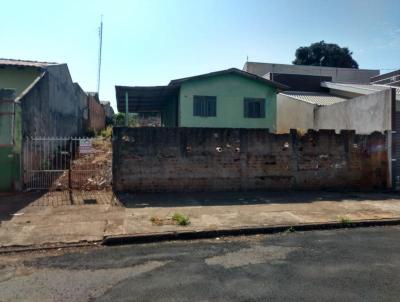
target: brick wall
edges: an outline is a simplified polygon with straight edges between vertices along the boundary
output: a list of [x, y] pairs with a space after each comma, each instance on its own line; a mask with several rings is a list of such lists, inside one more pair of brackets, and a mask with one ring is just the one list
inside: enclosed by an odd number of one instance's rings
[[96, 97], [90, 94], [89, 94], [87, 99], [88, 105], [88, 122], [87, 129], [97, 131], [101, 130], [105, 128], [105, 112], [104, 108], [96, 98]]
[[261, 129], [186, 128], [136, 128], [114, 127], [113, 146], [113, 183], [116, 191], [135, 191], [139, 192], [164, 191], [246, 190], [251, 189], [342, 189], [346, 188], [359, 189], [385, 188], [388, 180], [388, 166], [385, 134], [357, 135], [352, 131], [342, 131], [339, 135], [332, 131], [315, 131], [302, 135], [293, 131], [289, 134], [273, 134]]

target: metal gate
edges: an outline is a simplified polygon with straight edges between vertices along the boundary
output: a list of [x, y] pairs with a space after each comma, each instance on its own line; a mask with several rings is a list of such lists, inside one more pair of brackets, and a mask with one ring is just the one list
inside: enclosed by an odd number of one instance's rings
[[74, 189], [89, 190], [110, 188], [112, 176], [111, 173], [111, 143], [109, 139], [99, 138], [63, 137], [35, 137], [35, 138], [24, 138], [23, 158], [24, 180], [25, 188], [28, 190], [38, 189], [43, 190], [59, 190]]

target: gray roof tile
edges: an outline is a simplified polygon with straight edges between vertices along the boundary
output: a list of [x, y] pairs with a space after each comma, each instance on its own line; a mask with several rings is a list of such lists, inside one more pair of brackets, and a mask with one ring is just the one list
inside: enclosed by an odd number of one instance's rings
[[324, 93], [310, 92], [288, 91], [287, 91], [280, 94], [287, 96], [288, 96], [295, 99], [303, 101], [308, 103], [325, 106], [326, 105], [330, 105], [341, 102], [345, 101], [348, 99]]

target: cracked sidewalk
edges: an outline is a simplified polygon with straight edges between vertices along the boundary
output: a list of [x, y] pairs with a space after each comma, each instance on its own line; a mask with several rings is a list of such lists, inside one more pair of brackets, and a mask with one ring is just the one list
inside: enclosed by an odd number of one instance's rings
[[[0, 248], [39, 246], [54, 244], [73, 244], [85, 242], [100, 242], [107, 237], [146, 236], [185, 232], [200, 232], [247, 228], [270, 227], [286, 225], [294, 226], [298, 225], [331, 223], [343, 221], [350, 221], [354, 222], [375, 220], [400, 219], [400, 197], [393, 193], [353, 193], [292, 191], [290, 192], [251, 192], [142, 194], [122, 194], [115, 196], [110, 192], [93, 192], [90, 198], [98, 200], [96, 204], [85, 204], [83, 199], [79, 203], [72, 205], [65, 202], [60, 197], [63, 192], [52, 192], [53, 196], [45, 194], [30, 193], [0, 196]], [[174, 213], [182, 213], [190, 218], [190, 225], [180, 226], [172, 223], [170, 219]], [[151, 222], [152, 217], [165, 221], [159, 226]], [[53, 197], [61, 203], [46, 200]]]

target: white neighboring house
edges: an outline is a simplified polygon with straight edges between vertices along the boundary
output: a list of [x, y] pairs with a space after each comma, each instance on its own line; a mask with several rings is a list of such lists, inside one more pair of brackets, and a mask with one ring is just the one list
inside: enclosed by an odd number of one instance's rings
[[360, 134], [368, 134], [375, 131], [383, 132], [397, 128], [400, 133], [400, 111], [398, 118], [399, 124], [396, 128], [392, 113], [397, 116], [400, 106], [397, 106], [396, 114], [394, 114], [394, 104], [400, 101], [400, 88], [382, 85], [364, 84], [348, 84], [328, 82], [322, 82], [320, 86], [327, 88], [327, 92], [323, 93], [317, 92], [303, 92], [289, 91], [278, 94], [277, 99], [277, 133], [286, 133], [291, 129], [296, 129], [303, 130], [314, 129], [353, 130]]

